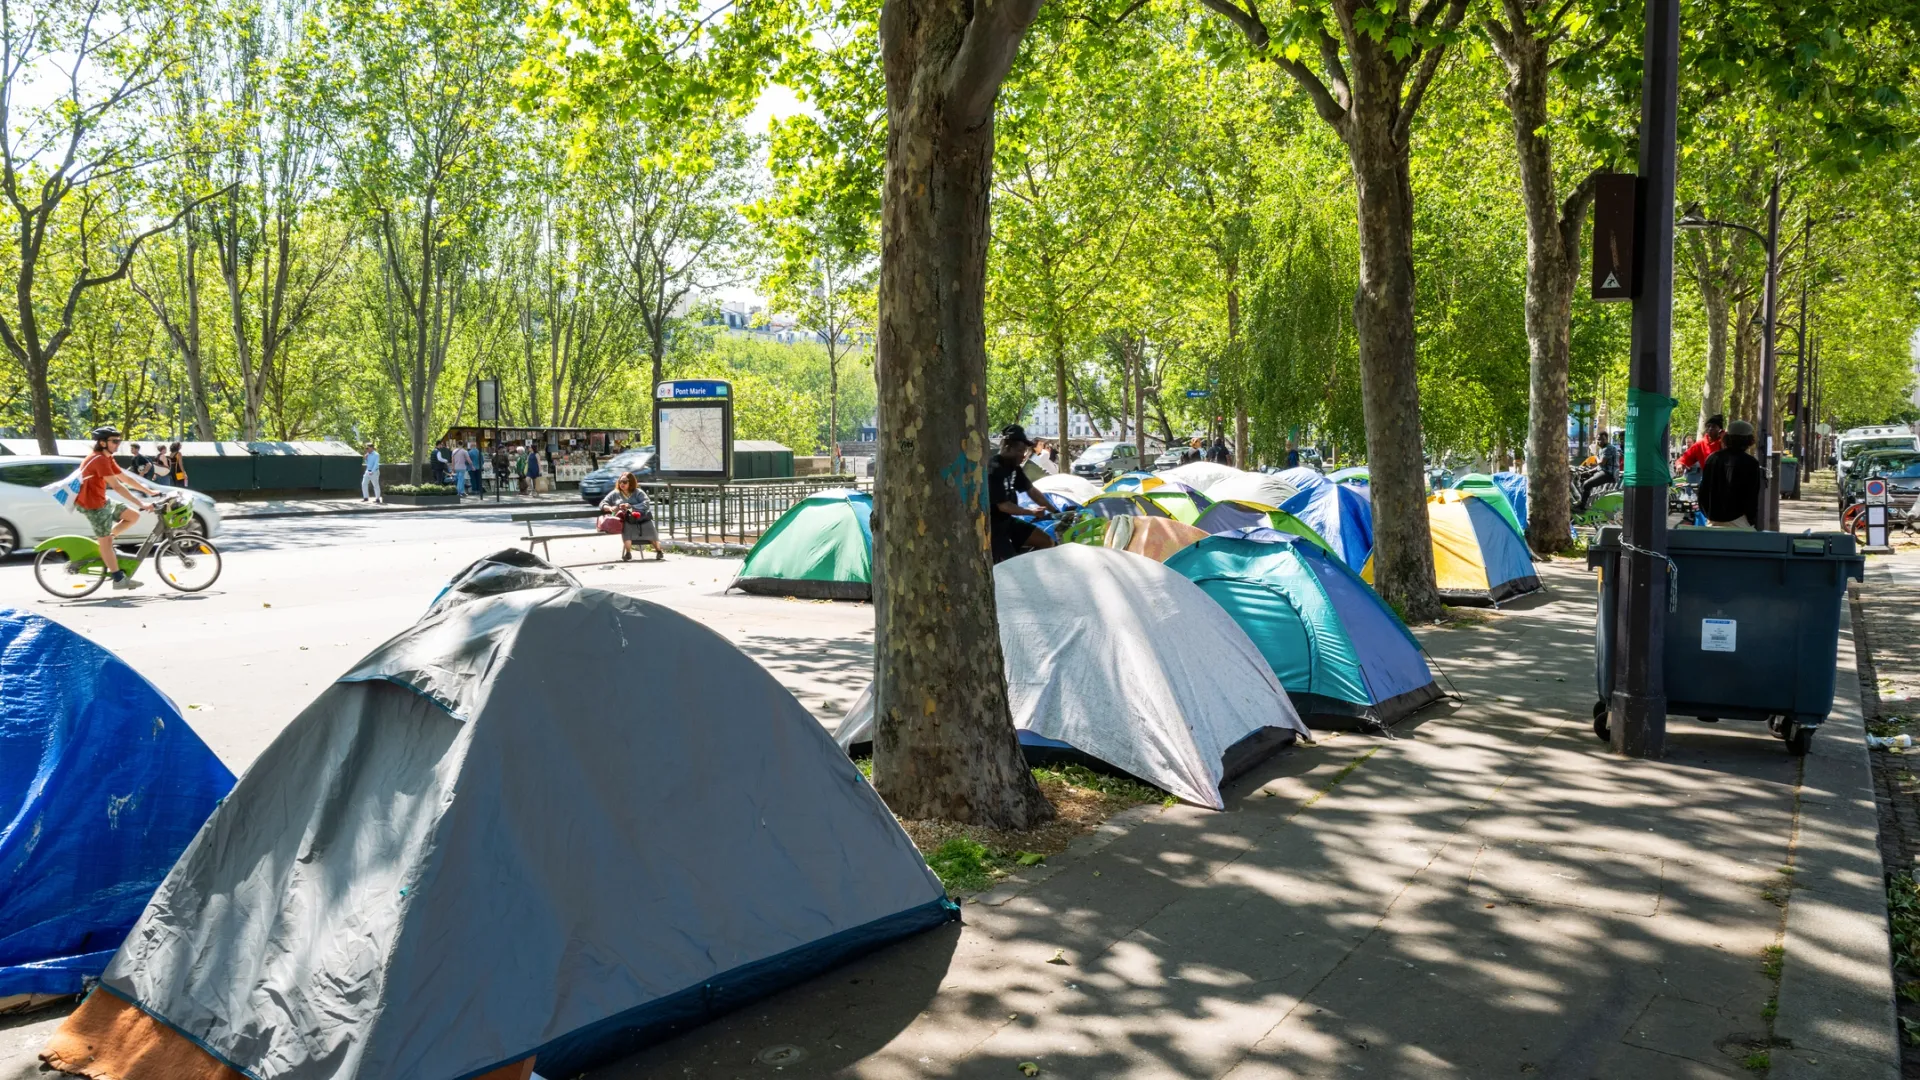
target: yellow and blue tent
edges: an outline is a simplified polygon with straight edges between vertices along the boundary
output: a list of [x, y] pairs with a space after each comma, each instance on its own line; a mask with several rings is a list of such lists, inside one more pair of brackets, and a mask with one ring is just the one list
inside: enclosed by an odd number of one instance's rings
[[[1471, 492], [1449, 489], [1432, 494], [1427, 501], [1437, 589], [1443, 600], [1453, 604], [1497, 604], [1541, 589], [1529, 551], [1519, 530], [1487, 499]], [[1364, 581], [1374, 582], [1371, 556], [1363, 571]]]

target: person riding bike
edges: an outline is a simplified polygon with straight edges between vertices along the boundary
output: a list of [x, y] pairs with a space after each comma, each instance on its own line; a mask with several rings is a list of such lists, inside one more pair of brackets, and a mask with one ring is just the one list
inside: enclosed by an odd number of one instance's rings
[[1020, 506], [1018, 496], [1023, 493], [1042, 506], [1047, 505], [1044, 497], [1035, 490], [1023, 467], [1024, 461], [1034, 444], [1021, 425], [1013, 424], [1002, 429], [1000, 451], [991, 463], [988, 479], [988, 494], [992, 559], [997, 564], [1025, 551], [1051, 548], [1055, 544], [1048, 534], [1025, 519], [1047, 516], [1047, 510]]
[[[146, 505], [134, 493], [135, 488], [149, 496], [160, 496], [159, 491], [123, 473], [113, 456], [122, 439], [120, 432], [107, 425], [92, 430], [93, 450], [80, 466], [80, 489], [74, 501], [75, 508], [86, 518], [97, 541], [103, 562], [111, 576], [112, 588], [119, 590], [139, 588], [145, 583], [131, 578], [120, 568], [113, 538], [137, 522], [138, 512], [134, 507], [145, 509]], [[132, 505], [121, 508], [117, 516], [106, 495], [110, 487]]]
[[1618, 447], [1610, 443], [1608, 434], [1602, 431], [1598, 436], [1596, 451], [1598, 470], [1580, 484], [1579, 510], [1583, 512], [1588, 508], [1593, 491], [1600, 487], [1618, 484], [1620, 477], [1620, 453]]

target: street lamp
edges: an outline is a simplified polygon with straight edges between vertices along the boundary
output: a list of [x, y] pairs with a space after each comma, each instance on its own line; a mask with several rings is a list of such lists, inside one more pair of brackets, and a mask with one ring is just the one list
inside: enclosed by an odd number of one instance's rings
[[1766, 254], [1763, 308], [1763, 343], [1760, 384], [1760, 412], [1758, 428], [1765, 441], [1761, 459], [1767, 480], [1767, 494], [1762, 506], [1763, 528], [1778, 531], [1780, 494], [1779, 453], [1773, 440], [1774, 399], [1776, 375], [1775, 339], [1778, 305], [1777, 293], [1779, 269], [1780, 175], [1776, 169], [1768, 198], [1768, 226], [1765, 232], [1741, 223], [1705, 218], [1696, 204], [1689, 207], [1676, 224], [1683, 229], [1725, 228], [1746, 232], [1761, 241]]

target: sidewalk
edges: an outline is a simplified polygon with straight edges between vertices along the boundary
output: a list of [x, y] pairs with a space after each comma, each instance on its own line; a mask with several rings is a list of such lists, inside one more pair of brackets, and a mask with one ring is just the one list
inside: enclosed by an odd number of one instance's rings
[[1224, 814], [1181, 806], [1158, 812], [1077, 859], [1071, 852], [1030, 886], [1005, 885], [965, 905], [965, 926], [910, 942], [593, 1075], [602, 1078], [757, 1076], [756, 1054], [774, 1053], [788, 1076], [1016, 1078], [1030, 1062], [1047, 1078], [1504, 1077], [1895, 1076], [1896, 1070], [1884, 905], [1849, 640], [1839, 648], [1844, 699], [1802, 766], [1757, 724], [1670, 719], [1667, 760], [1653, 763], [1614, 758], [1591, 734], [1593, 581], [1565, 562], [1541, 568], [1551, 591], [1488, 619], [1420, 635], [1464, 696], [1393, 741], [1341, 735], [1289, 754], [1236, 786]]
[[522, 509], [529, 508], [564, 509], [589, 509], [576, 491], [565, 491], [531, 495], [506, 494], [497, 501], [493, 496], [464, 498], [458, 505], [421, 506], [363, 502], [359, 497], [350, 495], [333, 498], [276, 499], [221, 501], [217, 505], [223, 519], [228, 521], [329, 515]]

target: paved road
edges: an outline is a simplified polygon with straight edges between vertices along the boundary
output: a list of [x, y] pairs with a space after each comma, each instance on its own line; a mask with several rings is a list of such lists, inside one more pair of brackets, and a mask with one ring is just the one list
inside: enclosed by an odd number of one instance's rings
[[[476, 511], [233, 521], [219, 541], [226, 559], [221, 579], [204, 594], [179, 594], [153, 582], [134, 593], [101, 592], [81, 601], [56, 601], [37, 587], [29, 560], [18, 557], [0, 562], [0, 603], [55, 618], [117, 652], [172, 697], [208, 744], [236, 771], [244, 768], [321, 689], [366, 653], [416, 620], [451, 575], [478, 557], [511, 545], [521, 530], [504, 511]], [[873, 621], [871, 605], [778, 600], [723, 593], [740, 561], [676, 555], [663, 562], [619, 563], [617, 539], [596, 537], [552, 545], [553, 555], [589, 585], [630, 593], [674, 607], [708, 624], [762, 661], [823, 719], [834, 722], [869, 679]]]

